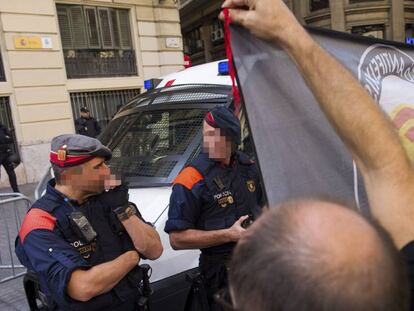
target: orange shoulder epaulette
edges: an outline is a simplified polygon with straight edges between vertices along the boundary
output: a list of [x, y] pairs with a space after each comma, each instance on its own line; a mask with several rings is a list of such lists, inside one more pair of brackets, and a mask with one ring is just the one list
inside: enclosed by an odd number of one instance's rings
[[184, 186], [188, 189], [191, 190], [195, 184], [197, 184], [199, 181], [204, 179], [202, 175], [195, 168], [188, 166], [190, 167], [187, 167], [183, 170], [180, 173], [176, 178], [173, 183], [173, 185], [180, 184]]
[[51, 215], [45, 211], [41, 209], [37, 208], [32, 208], [27, 214], [24, 219], [21, 228], [19, 232], [19, 236], [22, 244], [25, 238], [28, 234], [34, 230], [40, 230], [38, 229], [48, 230], [52, 231], [54, 229], [56, 222], [56, 218]]

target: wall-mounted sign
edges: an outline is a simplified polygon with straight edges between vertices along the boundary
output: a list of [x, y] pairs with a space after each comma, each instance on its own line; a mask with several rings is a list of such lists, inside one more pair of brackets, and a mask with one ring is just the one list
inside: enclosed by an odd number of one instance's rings
[[53, 47], [53, 43], [51, 37], [41, 37], [42, 45], [43, 48], [46, 49], [52, 49]]
[[53, 48], [53, 43], [51, 37], [39, 37], [35, 36], [27, 37], [22, 37], [18, 36], [20, 37], [14, 37], [14, 45], [16, 49], [49, 49]]
[[166, 38], [166, 47], [169, 48], [179, 48], [180, 46], [180, 40], [179, 38], [175, 38], [171, 37], [172, 38]]

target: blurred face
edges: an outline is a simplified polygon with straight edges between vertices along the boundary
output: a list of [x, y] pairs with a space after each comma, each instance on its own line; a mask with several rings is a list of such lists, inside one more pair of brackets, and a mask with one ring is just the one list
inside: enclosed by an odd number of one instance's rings
[[62, 177], [64, 177], [65, 183], [75, 187], [85, 193], [90, 194], [97, 194], [103, 192], [107, 186], [109, 181], [115, 178], [111, 173], [109, 166], [105, 162], [105, 158], [97, 157], [81, 165], [72, 168], [67, 170]]
[[89, 118], [90, 116], [90, 112], [81, 112], [81, 116], [85, 118]]
[[203, 147], [204, 151], [208, 154], [209, 158], [219, 161], [223, 161], [231, 155], [232, 151], [232, 143], [224, 134], [219, 128], [215, 128], [204, 122], [203, 125]]

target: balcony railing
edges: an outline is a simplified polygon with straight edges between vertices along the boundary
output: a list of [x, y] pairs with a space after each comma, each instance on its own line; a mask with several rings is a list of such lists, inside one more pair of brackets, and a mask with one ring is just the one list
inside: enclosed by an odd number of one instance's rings
[[100, 77], [109, 77], [130, 76], [137, 75], [137, 70], [135, 52], [134, 50], [65, 50], [64, 55], [67, 77], [70, 79]]

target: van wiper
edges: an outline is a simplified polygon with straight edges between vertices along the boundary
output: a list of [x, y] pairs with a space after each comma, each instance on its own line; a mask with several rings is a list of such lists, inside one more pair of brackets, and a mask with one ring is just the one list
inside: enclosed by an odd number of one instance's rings
[[153, 164], [154, 163], [158, 162], [158, 161], [167, 157], [167, 155], [160, 156], [156, 156], [155, 154], [154, 158], [149, 162]]

